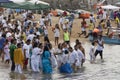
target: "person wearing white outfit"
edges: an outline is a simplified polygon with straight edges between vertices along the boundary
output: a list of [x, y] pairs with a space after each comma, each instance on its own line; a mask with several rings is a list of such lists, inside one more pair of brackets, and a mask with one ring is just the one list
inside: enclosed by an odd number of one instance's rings
[[28, 39], [24, 45], [23, 46], [23, 50], [25, 59], [24, 64], [24, 69], [27, 69], [28, 61], [30, 57], [30, 53], [31, 43], [30, 45], [31, 40]]
[[32, 71], [37, 72], [41, 71], [39, 69], [40, 57], [40, 48], [38, 48], [38, 43], [34, 43], [34, 44], [32, 52], [31, 61], [31, 65]]
[[98, 40], [97, 41], [97, 46], [94, 56], [95, 54], [95, 58], [99, 53], [102, 61], [103, 61], [103, 52], [104, 46], [104, 42], [102, 38], [102, 35], [100, 35]]
[[63, 26], [65, 19], [63, 16], [60, 16], [59, 20], [59, 24], [62, 30], [63, 30]]
[[58, 46], [60, 34], [60, 29], [58, 23], [57, 25], [56, 23], [54, 32], [55, 42], [55, 46], [57, 44]]
[[58, 47], [55, 52], [56, 52], [56, 57], [58, 64], [58, 68], [61, 66], [63, 58], [62, 60], [62, 43], [60, 43], [59, 42]]
[[105, 9], [103, 12], [103, 20], [106, 20], [107, 16], [107, 11]]
[[76, 45], [76, 50], [78, 54], [79, 60], [80, 65], [77, 67], [81, 68], [85, 60], [85, 57], [83, 53], [79, 48], [79, 45], [80, 44]]
[[49, 45], [49, 51], [50, 49], [51, 56], [50, 61], [51, 59], [52, 68], [56, 68], [58, 65], [57, 60], [54, 54], [55, 53], [55, 49], [53, 47], [52, 49], [52, 44]]
[[47, 18], [48, 16], [48, 21], [50, 24], [51, 27], [52, 25], [52, 14], [50, 13], [48, 13]]
[[5, 63], [8, 63], [9, 64], [10, 59], [10, 55], [9, 50], [10, 52], [9, 48], [9, 44], [7, 39], [4, 47], [4, 54], [5, 52], [4, 57]]
[[95, 55], [94, 57], [95, 49], [95, 42], [92, 42], [92, 46], [90, 48], [90, 53], [89, 51], [90, 59], [90, 63], [93, 63], [95, 60]]
[[69, 58], [70, 62], [70, 63], [72, 67], [74, 70], [75, 71], [77, 71], [77, 68], [80, 64], [78, 55], [76, 50], [72, 50], [74, 49], [71, 47], [69, 47], [70, 55], [70, 60]]

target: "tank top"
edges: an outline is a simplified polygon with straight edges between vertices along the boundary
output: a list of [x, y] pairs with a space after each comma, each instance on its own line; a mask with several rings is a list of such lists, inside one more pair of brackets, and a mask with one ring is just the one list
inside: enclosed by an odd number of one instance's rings
[[98, 40], [98, 44], [99, 43], [97, 46], [97, 50], [102, 51], [103, 50], [103, 46], [101, 46], [103, 41], [104, 40]]
[[64, 34], [64, 41], [69, 41], [69, 33], [67, 32], [65, 33]]

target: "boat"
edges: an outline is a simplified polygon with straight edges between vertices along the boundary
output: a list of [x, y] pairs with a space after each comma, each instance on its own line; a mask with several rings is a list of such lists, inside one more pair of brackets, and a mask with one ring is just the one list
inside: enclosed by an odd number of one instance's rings
[[[109, 27], [108, 35], [102, 36], [104, 41], [104, 43], [109, 44], [113, 44], [120, 45], [120, 28], [111, 27], [110, 29]], [[90, 41], [93, 41], [93, 37], [91, 35], [89, 38]]]
[[114, 38], [110, 38], [107, 36], [103, 36], [104, 43], [109, 44], [115, 44], [120, 45], [120, 39]]

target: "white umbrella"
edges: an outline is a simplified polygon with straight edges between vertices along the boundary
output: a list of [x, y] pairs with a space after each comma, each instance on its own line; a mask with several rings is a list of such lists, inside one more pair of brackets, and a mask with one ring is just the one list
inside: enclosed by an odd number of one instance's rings
[[21, 3], [26, 1], [24, 0], [9, 0], [12, 1], [15, 3]]
[[30, 0], [32, 1], [27, 1], [31, 3], [40, 4], [49, 5], [49, 3], [37, 0]]
[[120, 9], [120, 7], [115, 6], [111, 5], [104, 5], [106, 6], [101, 6], [101, 8], [105, 9], [109, 9], [116, 10]]
[[120, 5], [120, 2], [118, 2], [114, 4]]

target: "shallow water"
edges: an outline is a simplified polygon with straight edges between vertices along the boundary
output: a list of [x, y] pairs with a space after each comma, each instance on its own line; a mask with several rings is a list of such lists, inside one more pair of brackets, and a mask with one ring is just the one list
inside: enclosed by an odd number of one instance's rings
[[24, 74], [20, 75], [21, 74], [11, 73], [10, 70], [10, 66], [2, 63], [0, 63], [0, 80], [14, 80], [18, 79], [23, 80], [119, 80], [120, 76], [120, 52], [119, 47], [120, 49], [119, 45], [109, 45], [105, 44], [104, 53], [103, 51], [104, 55], [104, 62], [101, 62], [99, 55], [97, 56], [96, 63], [94, 64], [90, 64], [89, 59], [89, 54], [88, 54], [90, 46], [90, 43], [86, 42], [84, 43], [83, 44], [83, 45], [86, 51], [86, 61], [82, 69], [81, 68], [78, 72], [71, 74], [61, 74], [55, 70], [55, 72], [51, 75], [45, 75], [38, 73], [34, 73], [30, 71], [24, 71]]

